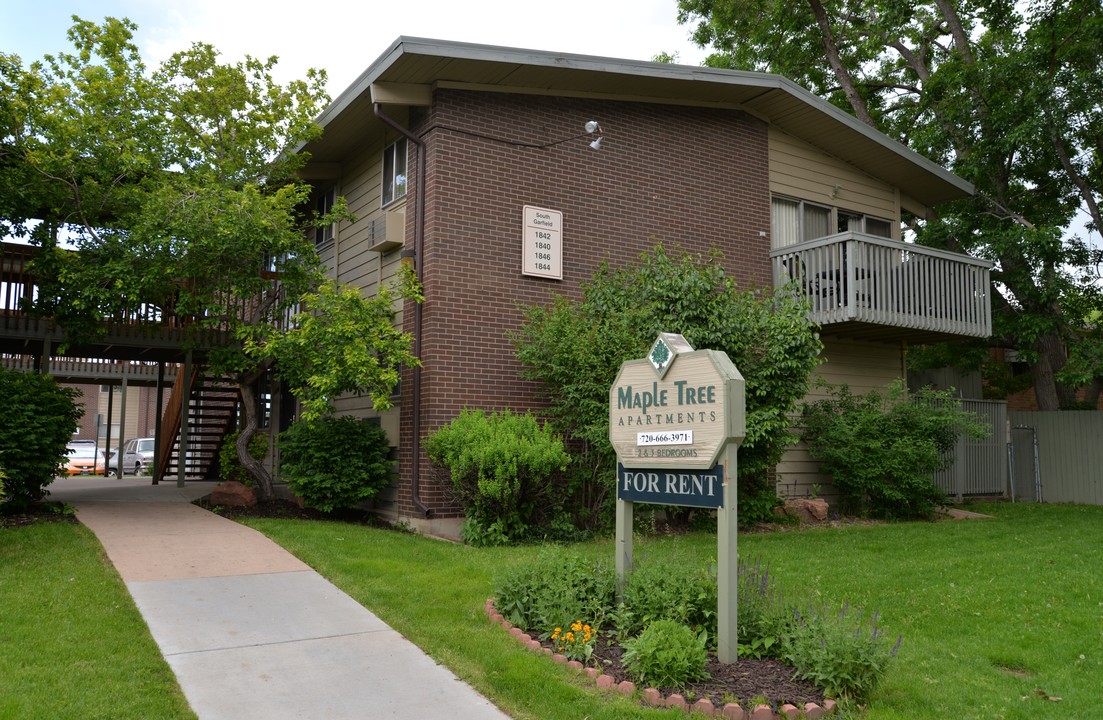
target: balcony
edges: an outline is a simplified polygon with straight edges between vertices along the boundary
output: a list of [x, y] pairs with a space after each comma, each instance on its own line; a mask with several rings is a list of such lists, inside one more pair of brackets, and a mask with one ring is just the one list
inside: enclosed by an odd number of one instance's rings
[[[51, 355], [63, 344], [68, 344], [68, 354], [77, 357], [154, 360], [182, 362], [185, 348], [192, 348], [202, 353], [211, 348], [234, 341], [222, 320], [232, 317], [242, 319], [250, 317], [261, 304], [260, 298], [237, 298], [228, 296], [224, 306], [209, 310], [207, 314], [186, 316], [175, 313], [171, 307], [163, 307], [147, 302], [135, 302], [134, 306], [101, 316], [99, 322], [101, 334], [84, 345], [72, 345], [52, 317], [42, 317], [25, 312], [24, 301], [37, 297], [39, 289], [32, 265], [38, 248], [22, 244], [0, 243], [0, 353], [11, 355], [42, 355], [47, 344], [52, 348], [46, 355]], [[262, 271], [262, 276], [269, 282], [274, 293], [283, 293], [277, 273]], [[298, 307], [286, 310], [279, 323], [290, 324]]]
[[810, 302], [810, 319], [820, 325], [822, 335], [891, 342], [925, 343], [966, 338], [984, 338], [991, 335], [990, 262], [937, 249], [852, 232], [848, 232], [773, 250], [771, 256], [775, 288], [789, 285]]

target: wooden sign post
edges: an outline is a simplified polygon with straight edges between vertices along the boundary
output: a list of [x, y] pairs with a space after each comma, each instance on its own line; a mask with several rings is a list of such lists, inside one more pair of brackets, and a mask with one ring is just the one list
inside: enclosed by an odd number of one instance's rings
[[646, 358], [624, 362], [610, 391], [610, 438], [618, 457], [616, 519], [616, 566], [618, 592], [622, 592], [625, 575], [632, 567], [634, 506], [635, 502], [714, 508], [718, 514], [718, 658], [728, 664], [737, 658], [737, 451], [745, 435], [745, 384], [741, 375], [724, 352], [692, 349], [682, 336], [662, 332]]

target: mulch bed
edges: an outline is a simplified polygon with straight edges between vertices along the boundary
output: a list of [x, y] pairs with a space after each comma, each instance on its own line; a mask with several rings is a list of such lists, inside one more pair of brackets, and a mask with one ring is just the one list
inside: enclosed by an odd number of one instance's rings
[[25, 512], [13, 513], [0, 512], [0, 528], [12, 528], [41, 523], [59, 522], [78, 523], [74, 513], [65, 514], [63, 503], [43, 501], [35, 504]]
[[[826, 699], [822, 689], [813, 683], [798, 679], [794, 668], [774, 659], [740, 658], [737, 663], [729, 664], [721, 663], [714, 653], [710, 653], [706, 668], [708, 679], [690, 683], [681, 688], [657, 688], [665, 698], [673, 694], [680, 694], [689, 705], [706, 698], [718, 709], [729, 703], [738, 703], [749, 716], [758, 703], [768, 704], [775, 714], [786, 702], [802, 709], [809, 702], [824, 708]], [[599, 637], [589, 664], [612, 678], [615, 684], [632, 680], [621, 663], [623, 649], [609, 638]], [[553, 648], [549, 642], [541, 641], [542, 647]]]

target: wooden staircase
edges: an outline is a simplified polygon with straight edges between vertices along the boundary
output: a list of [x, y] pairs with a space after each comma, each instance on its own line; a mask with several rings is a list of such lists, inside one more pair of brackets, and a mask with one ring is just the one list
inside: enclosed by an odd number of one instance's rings
[[[217, 471], [219, 451], [224, 437], [235, 428], [240, 393], [233, 383], [207, 375], [198, 367], [191, 372], [191, 391], [187, 397], [188, 406], [187, 461], [185, 465], [185, 481], [212, 480]], [[184, 401], [185, 373], [180, 371], [177, 376], [162, 423], [157, 465], [153, 482], [170, 481], [179, 477], [181, 434], [181, 408]]]

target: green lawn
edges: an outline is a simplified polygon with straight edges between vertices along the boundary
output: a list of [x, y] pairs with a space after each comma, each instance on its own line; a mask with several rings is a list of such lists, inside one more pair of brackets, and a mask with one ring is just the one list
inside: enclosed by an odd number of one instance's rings
[[[863, 717], [871, 719], [1027, 719], [1091, 717], [1103, 701], [1103, 507], [1004, 505], [974, 507], [997, 517], [991, 520], [868, 525], [740, 536], [741, 555], [765, 561], [791, 598], [837, 606], [845, 602], [880, 612], [883, 631], [905, 637], [901, 650]], [[392, 532], [326, 522], [259, 520], [249, 522], [310, 564], [517, 718], [590, 718], [661, 717], [667, 713], [643, 709], [621, 699], [602, 698], [574, 682], [568, 672], [541, 657], [525, 651], [485, 618], [482, 607], [500, 567], [537, 560], [539, 548], [475, 549]], [[715, 557], [715, 537], [699, 534], [684, 537], [637, 540], [637, 553], [698, 557], [703, 565]], [[579, 546], [583, 551], [613, 561], [611, 540]]]
[[99, 718], [115, 720], [180, 719], [195, 717], [127, 591], [93, 534], [81, 525], [60, 522], [0, 529], [0, 718], [38, 720], [42, 718], [84, 720]]
[[[997, 505], [974, 508], [997, 516], [994, 520], [870, 525], [740, 536], [741, 554], [766, 561], [790, 597], [836, 605], [846, 601], [880, 613], [884, 631], [905, 636], [901, 651], [863, 716], [871, 720], [969, 718], [1025, 719], [1094, 717], [1103, 698], [1103, 507]], [[0, 530], [0, 718], [194, 718], [122, 584], [92, 534], [80, 526], [58, 523]], [[678, 717], [683, 715], [646, 709], [624, 698], [602, 695], [544, 657], [525, 651], [485, 617], [482, 607], [498, 571], [509, 564], [538, 561], [540, 548], [476, 549], [394, 532], [330, 522], [257, 520], [249, 522], [298, 555], [515, 717], [561, 720]], [[698, 534], [676, 538], [638, 539], [637, 553], [656, 557], [695, 557], [705, 564], [716, 555], [713, 536]], [[612, 562], [611, 540], [577, 546], [582, 551]]]

